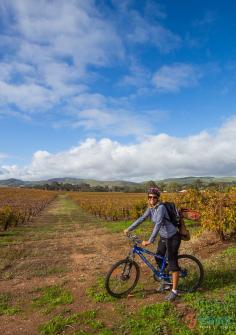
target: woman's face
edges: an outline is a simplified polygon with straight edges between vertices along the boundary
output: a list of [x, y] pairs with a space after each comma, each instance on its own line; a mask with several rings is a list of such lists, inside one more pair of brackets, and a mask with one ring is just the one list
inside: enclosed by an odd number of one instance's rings
[[148, 194], [148, 200], [151, 206], [152, 205], [153, 206], [154, 204], [154, 206], [157, 204], [158, 200], [158, 196], [155, 194]]

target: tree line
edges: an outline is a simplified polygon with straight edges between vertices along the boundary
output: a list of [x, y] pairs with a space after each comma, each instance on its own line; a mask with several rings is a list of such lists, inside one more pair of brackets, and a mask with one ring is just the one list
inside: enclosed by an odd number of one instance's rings
[[156, 183], [156, 182], [151, 180], [145, 183], [140, 183], [139, 185], [131, 186], [127, 185], [123, 186], [112, 185], [100, 185], [92, 186], [87, 183], [74, 184], [68, 183], [62, 183], [55, 181], [51, 183], [45, 183], [45, 184], [30, 186], [33, 188], [46, 190], [61, 191], [89, 192], [115, 192], [138, 193], [144, 193], [150, 187], [154, 187], [158, 186], [162, 192], [178, 192], [190, 189], [201, 190], [207, 189], [211, 189], [217, 191], [225, 191], [229, 190], [231, 186], [235, 186], [236, 182], [204, 182], [200, 179], [196, 179], [191, 183], [185, 184], [181, 184], [177, 182], [173, 181], [167, 183], [163, 182]]

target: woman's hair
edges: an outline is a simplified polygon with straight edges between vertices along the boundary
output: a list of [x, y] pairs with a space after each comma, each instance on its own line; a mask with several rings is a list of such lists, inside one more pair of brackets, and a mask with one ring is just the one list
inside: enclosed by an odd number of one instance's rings
[[158, 196], [159, 197], [161, 193], [160, 189], [157, 187], [152, 187], [147, 190], [147, 194], [154, 194]]

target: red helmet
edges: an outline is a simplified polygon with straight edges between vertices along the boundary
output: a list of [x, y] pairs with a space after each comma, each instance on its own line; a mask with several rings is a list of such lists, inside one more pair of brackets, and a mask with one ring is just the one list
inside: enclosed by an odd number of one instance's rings
[[158, 196], [160, 196], [161, 192], [159, 188], [157, 187], [152, 187], [148, 189], [147, 193], [150, 194], [154, 194]]

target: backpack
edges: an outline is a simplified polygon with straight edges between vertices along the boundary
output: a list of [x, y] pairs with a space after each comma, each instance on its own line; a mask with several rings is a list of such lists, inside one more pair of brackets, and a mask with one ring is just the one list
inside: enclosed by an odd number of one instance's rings
[[178, 210], [173, 202], [162, 202], [166, 209], [170, 219], [169, 219], [165, 217], [165, 219], [167, 219], [169, 221], [178, 229], [181, 236], [181, 240], [185, 240], [186, 241], [190, 240], [190, 233], [187, 229], [184, 222], [182, 214]]
[[170, 219], [166, 218], [166, 219], [172, 223], [175, 227], [180, 228], [181, 224], [180, 214], [179, 213], [174, 203], [172, 202], [161, 202], [163, 203], [160, 203], [164, 205], [166, 209]]

